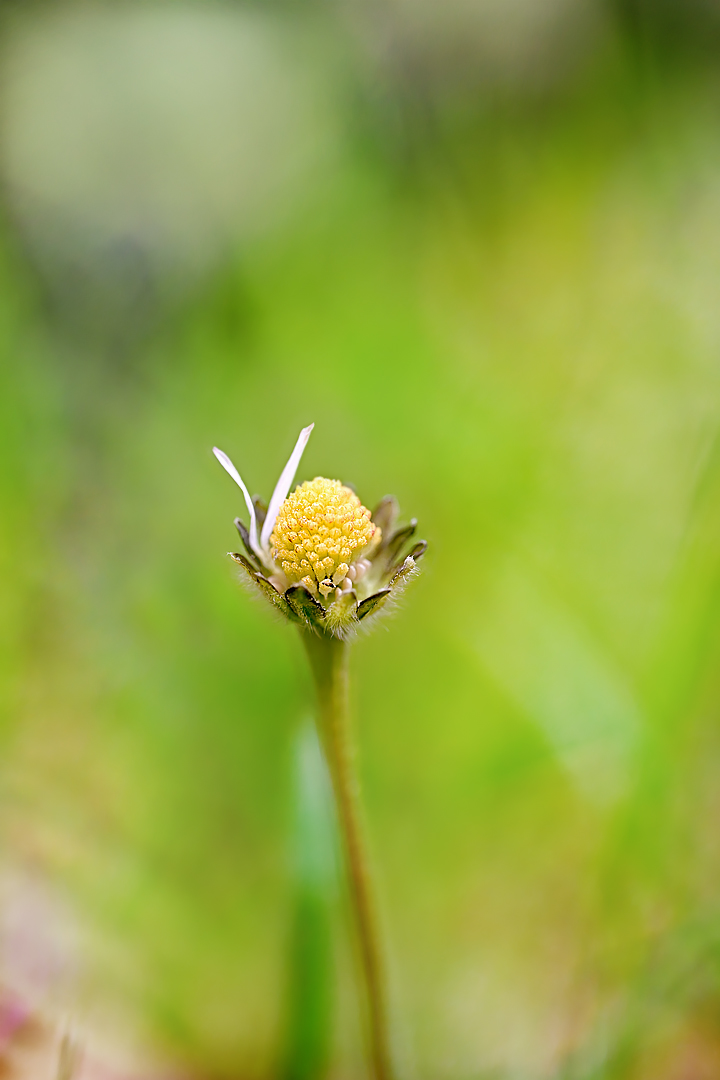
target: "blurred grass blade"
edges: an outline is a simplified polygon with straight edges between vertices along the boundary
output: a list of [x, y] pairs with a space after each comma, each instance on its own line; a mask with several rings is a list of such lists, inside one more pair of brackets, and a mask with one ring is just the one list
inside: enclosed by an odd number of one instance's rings
[[293, 850], [295, 897], [289, 956], [289, 988], [284, 1060], [280, 1075], [286, 1080], [320, 1080], [328, 1066], [332, 1016], [333, 981], [331, 911], [336, 879], [335, 830], [328, 777], [313, 725], [308, 721], [300, 728], [294, 749], [294, 797]]

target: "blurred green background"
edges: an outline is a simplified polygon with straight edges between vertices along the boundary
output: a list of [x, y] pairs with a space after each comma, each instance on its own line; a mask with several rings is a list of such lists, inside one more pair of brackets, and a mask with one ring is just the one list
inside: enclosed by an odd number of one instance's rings
[[209, 453], [218, 444], [266, 499], [302, 425], [316, 421], [299, 479], [322, 474], [353, 483], [367, 506], [392, 491], [432, 544], [423, 571], [396, 615], [353, 649], [353, 699], [359, 763], [388, 946], [401, 1075], [425, 1080], [712, 1080], [720, 1075], [720, 11], [716, 0], [445, 0], [241, 3], [63, 3], [3, 3], [0, 15], [0, 442], [0, 702], [0, 976], [6, 997], [52, 1018], [69, 1016], [96, 1057], [119, 1062], [117, 1075], [242, 1080], [353, 1080], [366, 1077], [347, 920], [322, 775], [309, 727], [313, 700], [297, 636], [239, 588], [229, 559], [242, 498]]

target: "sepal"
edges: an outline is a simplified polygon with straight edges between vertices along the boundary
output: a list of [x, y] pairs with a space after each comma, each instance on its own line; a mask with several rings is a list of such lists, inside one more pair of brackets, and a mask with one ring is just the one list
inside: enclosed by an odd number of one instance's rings
[[417, 519], [412, 519], [410, 523], [394, 532], [389, 538], [386, 544], [381, 549], [386, 561], [386, 564], [389, 568], [396, 560], [406, 543], [411, 539], [415, 532], [417, 527]]
[[372, 514], [372, 520], [381, 530], [383, 537], [390, 537], [399, 514], [399, 505], [394, 495], [386, 495], [376, 506]]
[[355, 590], [347, 590], [328, 607], [325, 618], [326, 627], [336, 636], [344, 638], [348, 635], [356, 622], [358, 617], [358, 599]]
[[427, 549], [427, 541], [423, 540], [417, 542], [405, 556], [397, 561], [389, 570], [392, 585], [399, 571], [403, 569], [408, 559], [412, 559], [415, 565], [425, 553]]
[[266, 503], [257, 495], [252, 495], [252, 501], [256, 514], [258, 531], [260, 532], [264, 524], [268, 508]]
[[253, 578], [265, 597], [285, 615], [289, 617], [291, 614], [289, 606], [284, 597], [266, 577], [260, 573], [256, 573]]
[[261, 573], [256, 571], [248, 559], [240, 553], [228, 553], [233, 560], [242, 567], [252, 582], [266, 598], [287, 617], [291, 617], [291, 611], [286, 601], [271, 582]]
[[257, 554], [253, 551], [250, 540], [249, 531], [239, 517], [234, 519], [234, 523], [239, 533], [248, 556], [255, 569], [261, 571], [261, 566]]
[[367, 598], [358, 606], [357, 615], [358, 621], [378, 611], [386, 602], [392, 591], [389, 587], [379, 591]]
[[299, 621], [316, 628], [323, 623], [326, 615], [325, 610], [322, 606], [303, 585], [293, 585], [284, 592], [284, 597], [291, 611]]
[[417, 563], [427, 551], [428, 542], [424, 539], [417, 542], [407, 555], [412, 556], [416, 563]]
[[401, 565], [396, 571], [391, 579], [390, 587], [395, 588], [399, 585], [407, 581], [417, 570], [417, 566], [413, 557], [409, 554], [405, 559]]
[[237, 552], [228, 552], [228, 554], [233, 560], [235, 562], [243, 568], [250, 578], [254, 579], [257, 572], [258, 572], [246, 556]]

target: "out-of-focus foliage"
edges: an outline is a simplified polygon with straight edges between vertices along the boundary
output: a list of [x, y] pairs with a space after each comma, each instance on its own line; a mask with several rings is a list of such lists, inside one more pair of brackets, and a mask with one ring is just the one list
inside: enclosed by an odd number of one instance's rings
[[713, 4], [410, 4], [381, 7], [146, 5], [10, 8], [5, 12], [2, 101], [3, 191], [0, 333], [0, 611], [2, 976], [7, 990], [52, 1015], [70, 1014], [99, 1054], [175, 1061], [183, 1076], [300, 1078], [329, 1057], [334, 1077], [364, 1076], [350, 947], [321, 797], [312, 799], [313, 749], [298, 734], [313, 705], [297, 640], [237, 587], [226, 551], [237, 544], [231, 520], [243, 508], [208, 448], [226, 448], [253, 489], [267, 496], [302, 424], [317, 422], [300, 478], [323, 474], [353, 483], [368, 506], [392, 490], [433, 546], [396, 619], [354, 648], [354, 689], [360, 762], [390, 953], [399, 1042], [410, 1075], [428, 1079], [704, 1080], [720, 1073], [720, 914], [717, 909], [720, 669], [720, 124]]

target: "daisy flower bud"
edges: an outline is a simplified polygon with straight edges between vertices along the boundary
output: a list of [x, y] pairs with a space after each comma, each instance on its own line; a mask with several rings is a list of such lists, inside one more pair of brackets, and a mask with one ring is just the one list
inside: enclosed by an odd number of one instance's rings
[[375, 614], [412, 576], [427, 546], [423, 540], [408, 549], [416, 528], [416, 521], [396, 530], [397, 504], [391, 495], [382, 500], [373, 513], [364, 506], [354, 491], [339, 480], [316, 477], [289, 491], [314, 424], [303, 429], [276, 486], [268, 506], [250, 497], [247, 487], [227, 455], [214, 447], [217, 459], [242, 490], [249, 517], [249, 528], [238, 518], [235, 523], [245, 545], [245, 553], [229, 553], [263, 594], [290, 620], [338, 637], [346, 637], [366, 618]]

